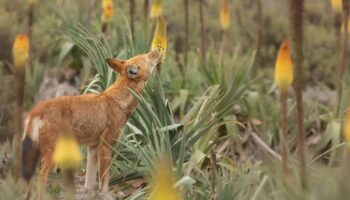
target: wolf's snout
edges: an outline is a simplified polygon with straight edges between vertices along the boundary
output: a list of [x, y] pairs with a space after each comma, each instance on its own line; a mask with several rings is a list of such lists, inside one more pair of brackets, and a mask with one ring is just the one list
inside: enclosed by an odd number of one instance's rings
[[113, 59], [111, 58], [107, 58], [106, 61], [110, 66], [112, 65], [113, 61]]

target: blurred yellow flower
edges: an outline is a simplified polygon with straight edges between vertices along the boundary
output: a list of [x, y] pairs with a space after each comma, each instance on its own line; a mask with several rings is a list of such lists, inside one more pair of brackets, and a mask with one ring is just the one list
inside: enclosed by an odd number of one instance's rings
[[112, 19], [113, 14], [114, 10], [113, 12], [113, 7], [110, 6], [104, 9], [103, 10], [102, 21], [103, 23], [107, 23], [111, 21]]
[[153, 18], [161, 16], [163, 13], [163, 9], [162, 0], [152, 0], [151, 10], [150, 13], [150, 17]]
[[331, 0], [331, 2], [333, 9], [335, 12], [340, 13], [342, 10], [342, 0]]
[[158, 166], [154, 174], [153, 175], [153, 179], [151, 183], [151, 191], [148, 200], [181, 200], [181, 198], [179, 192], [174, 186], [174, 182], [173, 178], [172, 169], [169, 161], [164, 160], [160, 160], [157, 166]]
[[78, 145], [74, 138], [66, 136], [60, 136], [57, 141], [53, 155], [53, 159], [54, 163], [58, 165], [60, 168], [65, 169], [75, 169], [79, 167], [82, 159], [82, 156]]
[[37, 3], [37, 0], [28, 0], [28, 3], [29, 5], [33, 5]]
[[102, 3], [102, 9], [104, 9], [111, 6], [113, 7], [114, 3], [113, 5], [113, 0], [103, 0]]
[[229, 13], [227, 0], [222, 0], [222, 4], [220, 12], [220, 19], [221, 27], [223, 30], [227, 30], [229, 28], [230, 24], [230, 13]]
[[[348, 19], [348, 33], [350, 33], [350, 19]], [[345, 28], [344, 27], [344, 23], [342, 23], [341, 30], [342, 33], [344, 33]]]
[[[344, 138], [346, 143], [350, 144], [350, 110], [348, 110], [346, 116], [345, 122], [343, 130]], [[350, 149], [350, 146], [349, 147]]]
[[109, 23], [112, 19], [112, 18], [114, 11], [114, 5], [112, 0], [104, 0], [102, 1], [102, 5], [103, 13], [101, 19], [103, 23]]
[[152, 43], [151, 50], [158, 50], [162, 54], [163, 58], [164, 59], [166, 55], [167, 42], [166, 31], [166, 22], [164, 17], [163, 16], [159, 16], [158, 19]]
[[24, 68], [29, 58], [29, 51], [30, 47], [29, 40], [28, 36], [25, 34], [18, 34], [15, 39], [12, 50], [14, 64], [16, 68]]
[[275, 66], [275, 84], [284, 92], [288, 91], [288, 89], [292, 83], [293, 79], [293, 66], [291, 58], [290, 47], [289, 41], [286, 38], [282, 43], [279, 50]]

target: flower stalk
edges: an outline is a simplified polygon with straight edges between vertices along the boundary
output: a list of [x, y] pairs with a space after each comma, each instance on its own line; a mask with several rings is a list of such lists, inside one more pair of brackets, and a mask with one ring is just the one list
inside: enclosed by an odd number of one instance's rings
[[203, 63], [204, 65], [206, 62], [206, 35], [204, 19], [204, 0], [199, 0], [199, 7], [200, 23], [201, 41], [201, 46], [200, 50]]
[[34, 20], [34, 7], [37, 2], [37, 0], [28, 0], [28, 33], [29, 37], [30, 37], [32, 33], [32, 29]]
[[210, 161], [210, 165], [211, 183], [211, 195], [210, 199], [212, 200], [216, 200], [217, 198], [216, 184], [217, 180], [217, 160], [216, 155], [213, 149], [213, 147], [210, 152], [211, 153], [210, 156], [211, 157]]
[[287, 101], [288, 91], [293, 81], [293, 66], [290, 51], [290, 46], [289, 42], [286, 38], [282, 43], [280, 47], [276, 61], [275, 70], [275, 83], [280, 90], [280, 94], [281, 114], [282, 118], [281, 123], [282, 136], [281, 143], [281, 154], [283, 171], [286, 176], [290, 176], [290, 171], [288, 165], [288, 110]]
[[257, 34], [256, 38], [257, 36], [256, 48], [255, 57], [253, 65], [254, 72], [255, 76], [260, 70], [259, 70], [261, 62], [261, 53], [262, 39], [263, 23], [262, 18], [263, 20], [262, 4], [261, 0], [258, 0], [256, 1], [257, 13]]
[[289, 0], [290, 23], [290, 27], [292, 43], [292, 50], [295, 56], [294, 62], [295, 68], [294, 88], [296, 97], [296, 108], [297, 128], [297, 132], [298, 154], [300, 165], [300, 177], [303, 189], [307, 188], [306, 168], [305, 153], [305, 136], [304, 131], [303, 96], [304, 83], [303, 72], [303, 62], [304, 58], [303, 51], [303, 18], [304, 4], [304, 0]]
[[23, 113], [24, 99], [25, 77], [25, 68], [28, 62], [29, 58], [29, 52], [30, 48], [29, 39], [28, 35], [24, 34], [18, 34], [15, 39], [12, 50], [13, 57], [13, 61], [15, 68], [15, 77], [16, 103], [16, 110], [15, 114], [16, 126], [14, 141], [15, 147], [15, 158], [14, 168], [15, 166], [14, 175], [15, 179], [18, 180], [20, 172], [20, 163], [21, 157], [20, 159], [21, 146], [22, 130], [22, 126], [23, 118], [22, 120]]
[[143, 10], [144, 22], [144, 29], [147, 30], [148, 24], [148, 20], [147, 20], [149, 13], [148, 15], [149, 9], [149, 0], [144, 0]]
[[333, 9], [334, 17], [334, 24], [336, 41], [337, 48], [335, 49], [340, 50], [341, 48], [341, 34], [342, 16], [342, 0], [331, 0], [331, 4]]
[[188, 56], [189, 42], [189, 0], [184, 0], [184, 6], [185, 22], [185, 37], [184, 44], [185, 42], [184, 47], [185, 45], [184, 54], [184, 62], [186, 67], [187, 65]]
[[343, 132], [344, 143], [346, 144], [346, 148], [343, 155], [343, 162], [342, 164], [340, 173], [342, 174], [339, 185], [339, 197], [336, 199], [348, 199], [348, 198], [350, 194], [348, 184], [349, 186], [349, 181], [350, 175], [348, 172], [348, 170], [350, 166], [350, 111], [348, 106], [346, 113], [345, 114], [345, 120], [343, 126]]
[[136, 8], [135, 0], [129, 0], [129, 5], [130, 21], [131, 31], [133, 41], [135, 38], [135, 6]]
[[102, 3], [102, 7], [103, 13], [101, 17], [102, 23], [102, 30], [101, 30], [103, 34], [107, 34], [106, 33], [108, 29], [108, 25], [112, 20], [112, 19], [114, 12], [114, 5], [112, 0], [103, 0]]
[[[349, 23], [348, 17], [349, 19], [350, 5], [349, 0], [343, 0], [343, 5], [342, 3], [343, 9], [343, 26], [342, 37], [340, 37], [341, 44], [340, 49], [340, 58], [338, 70], [337, 85], [338, 98], [337, 101], [336, 116], [338, 116], [340, 112], [341, 108], [341, 102], [343, 94], [343, 88], [344, 74], [346, 74], [346, 67], [348, 63], [348, 57], [347, 59], [348, 51], [348, 43], [349, 25], [348, 21]], [[339, 27], [339, 32], [341, 32], [340, 29]]]

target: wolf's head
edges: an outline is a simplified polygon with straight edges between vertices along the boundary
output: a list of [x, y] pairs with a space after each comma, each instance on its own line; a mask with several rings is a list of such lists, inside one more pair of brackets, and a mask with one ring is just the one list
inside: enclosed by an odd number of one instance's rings
[[138, 55], [134, 57], [127, 60], [121, 60], [112, 58], [108, 59], [107, 58], [107, 62], [111, 68], [115, 71], [121, 75], [119, 76], [125, 77], [131, 81], [147, 81], [150, 76], [156, 65], [160, 62], [162, 57], [160, 52], [156, 50], [154, 50], [146, 54]]

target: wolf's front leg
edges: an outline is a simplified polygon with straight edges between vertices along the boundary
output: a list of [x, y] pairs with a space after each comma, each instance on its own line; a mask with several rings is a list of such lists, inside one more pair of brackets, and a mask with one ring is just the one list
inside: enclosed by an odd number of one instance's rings
[[109, 169], [111, 165], [112, 153], [112, 149], [106, 144], [100, 144], [97, 150], [99, 163], [99, 191], [104, 193], [107, 192], [108, 192], [109, 180]]
[[92, 189], [94, 188], [96, 184], [97, 170], [97, 151], [96, 147], [90, 147], [88, 148], [87, 165], [86, 174], [84, 187], [88, 189]]

